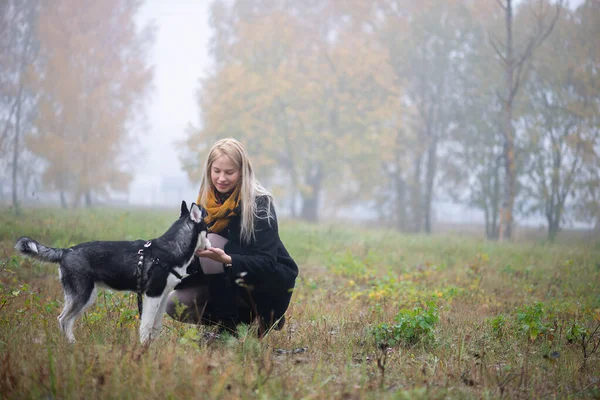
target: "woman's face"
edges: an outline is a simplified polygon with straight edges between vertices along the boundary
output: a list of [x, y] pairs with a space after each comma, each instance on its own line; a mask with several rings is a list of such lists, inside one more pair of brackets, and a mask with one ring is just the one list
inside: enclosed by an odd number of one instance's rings
[[241, 174], [240, 170], [231, 159], [228, 155], [222, 154], [216, 158], [212, 164], [210, 174], [211, 172], [211, 181], [217, 191], [224, 194], [233, 191], [239, 181]]

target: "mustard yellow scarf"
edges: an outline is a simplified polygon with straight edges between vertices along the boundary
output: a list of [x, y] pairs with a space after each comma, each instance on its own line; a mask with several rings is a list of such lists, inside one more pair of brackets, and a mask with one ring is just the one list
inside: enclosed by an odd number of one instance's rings
[[[216, 233], [220, 233], [228, 226], [231, 217], [236, 216], [239, 209], [240, 196], [239, 195], [240, 187], [238, 185], [231, 195], [222, 204], [217, 198], [213, 190], [209, 190], [207, 202], [204, 206], [208, 215], [204, 218], [209, 228], [209, 232]], [[199, 196], [197, 203], [200, 204], [201, 200]]]

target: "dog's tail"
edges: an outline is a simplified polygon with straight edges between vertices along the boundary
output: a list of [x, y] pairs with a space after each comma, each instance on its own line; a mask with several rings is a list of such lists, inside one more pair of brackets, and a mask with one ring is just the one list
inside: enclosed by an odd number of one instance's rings
[[30, 238], [26, 237], [21, 237], [16, 241], [15, 247], [18, 251], [27, 256], [35, 258], [44, 261], [57, 263], [61, 261], [67, 249], [58, 249], [45, 246]]

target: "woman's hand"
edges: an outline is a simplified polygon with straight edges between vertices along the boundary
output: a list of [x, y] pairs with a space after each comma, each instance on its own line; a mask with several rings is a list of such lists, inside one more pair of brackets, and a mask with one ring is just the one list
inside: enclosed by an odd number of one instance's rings
[[232, 262], [232, 258], [221, 249], [217, 247], [212, 247], [205, 250], [200, 250], [200, 249], [196, 251], [195, 255], [199, 257], [205, 257], [224, 264], [229, 264]]

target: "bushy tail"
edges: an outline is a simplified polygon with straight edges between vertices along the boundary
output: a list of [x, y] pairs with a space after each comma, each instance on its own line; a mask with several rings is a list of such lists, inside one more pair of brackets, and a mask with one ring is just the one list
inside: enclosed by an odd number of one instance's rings
[[21, 237], [16, 241], [15, 247], [18, 251], [27, 256], [32, 257], [44, 261], [57, 263], [61, 261], [65, 252], [68, 250], [66, 249], [59, 249], [47, 247], [30, 238], [26, 237]]

